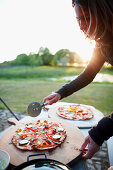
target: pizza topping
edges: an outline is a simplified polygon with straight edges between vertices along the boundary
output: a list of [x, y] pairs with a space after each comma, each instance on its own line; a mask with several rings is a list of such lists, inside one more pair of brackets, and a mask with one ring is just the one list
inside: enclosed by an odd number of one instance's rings
[[40, 126], [39, 129], [39, 130], [43, 130], [44, 128], [44, 126]]
[[62, 143], [65, 139], [67, 135], [65, 130], [60, 123], [56, 123], [51, 121], [52, 122], [45, 120], [46, 121], [42, 121], [38, 120], [38, 121], [31, 123], [27, 123], [23, 129], [17, 129], [16, 134], [13, 136], [12, 141], [15, 146], [20, 149], [27, 150], [32, 150], [37, 149], [42, 150], [54, 148]]
[[22, 129], [17, 129], [16, 133], [17, 131], [17, 133], [22, 132]]
[[51, 134], [55, 134], [56, 133], [56, 129], [53, 129], [51, 132]]
[[81, 104], [77, 105], [79, 104], [73, 104], [71, 105], [65, 105], [58, 108], [57, 113], [58, 115], [62, 117], [67, 119], [78, 120], [87, 120], [93, 118], [94, 115], [91, 109]]
[[82, 115], [89, 115], [87, 114], [89, 113], [86, 112], [82, 113]]
[[76, 111], [76, 113], [80, 113], [83, 112], [83, 109], [80, 109]]
[[34, 126], [30, 124], [31, 125], [27, 125], [27, 128], [32, 128]]
[[61, 135], [56, 135], [58, 134], [52, 136], [54, 140], [55, 139], [60, 139], [61, 137]]
[[20, 140], [19, 143], [20, 145], [24, 145], [28, 143], [30, 141], [26, 140]]
[[27, 136], [27, 134], [22, 134], [21, 136], [20, 134], [20, 139], [25, 139]]
[[58, 127], [57, 130], [61, 132], [64, 131], [63, 127]]
[[59, 125], [57, 124], [52, 124], [49, 128], [55, 127]]
[[49, 129], [49, 126], [47, 125], [45, 125], [44, 129]]
[[27, 127], [26, 126], [27, 129], [32, 131], [35, 132], [37, 130]]
[[52, 137], [52, 135], [48, 135], [47, 133], [45, 134], [46, 138], [47, 138], [53, 141], [56, 141], [57, 139], [58, 138], [53, 138], [54, 134]]
[[16, 133], [19, 135], [20, 135], [24, 134], [21, 132]]
[[47, 139], [46, 138], [46, 142], [49, 144], [51, 144], [51, 141]]

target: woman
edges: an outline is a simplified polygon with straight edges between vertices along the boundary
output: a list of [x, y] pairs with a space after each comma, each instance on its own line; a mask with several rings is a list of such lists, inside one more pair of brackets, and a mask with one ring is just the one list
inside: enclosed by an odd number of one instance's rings
[[[96, 75], [100, 70], [105, 62], [106, 62], [110, 63], [113, 67], [113, 1], [111, 0], [73, 0], [71, 5], [75, 8], [76, 18], [78, 22], [80, 29], [83, 31], [87, 38], [92, 39], [90, 40], [95, 40], [96, 43], [94, 51], [91, 59], [89, 63], [85, 69], [76, 79], [65, 85], [54, 93], [44, 98], [43, 102], [47, 101], [48, 99], [48, 104], [52, 104], [65, 97], [66, 97], [79, 90], [91, 83]], [[90, 158], [97, 152], [104, 141], [105, 140], [109, 139], [113, 134], [113, 112], [110, 116], [106, 117], [99, 121], [97, 126], [93, 127], [89, 132], [89, 133], [80, 149], [84, 151], [86, 146], [88, 145], [88, 150], [87, 152], [83, 152], [83, 158], [89, 159]]]

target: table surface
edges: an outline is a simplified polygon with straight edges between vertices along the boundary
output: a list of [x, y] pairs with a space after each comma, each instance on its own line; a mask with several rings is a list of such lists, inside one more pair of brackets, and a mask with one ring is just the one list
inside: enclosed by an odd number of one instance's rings
[[[86, 161], [81, 159], [76, 162], [74, 163], [73, 164], [71, 167], [72, 170], [82, 170], [80, 169], [85, 170], [86, 162]], [[44, 118], [44, 119], [48, 118], [48, 111], [44, 110], [42, 110], [40, 115], [38, 116], [39, 120], [40, 118]], [[88, 134], [88, 132], [90, 128], [83, 127], [85, 128], [80, 128], [80, 129], [84, 136], [85, 138]], [[19, 121], [24, 122], [25, 121], [35, 119], [33, 117], [27, 116], [25, 117]], [[108, 145], [109, 143], [108, 149], [110, 154], [109, 155], [109, 156], [112, 155], [110, 151], [111, 147], [112, 147], [112, 143], [111, 140], [108, 140]], [[4, 134], [5, 133], [9, 130], [9, 128], [12, 128], [10, 127], [8, 128], [7, 129], [0, 133], [0, 137], [1, 139]], [[57, 102], [57, 106], [58, 105], [64, 104], [64, 102]], [[110, 165], [112, 165], [113, 165], [112, 162], [113, 164], [113, 160], [111, 158], [110, 161], [111, 159]], [[100, 115], [102, 116], [101, 113]], [[50, 107], [52, 107], [51, 105]], [[113, 142], [113, 139], [112, 140]], [[113, 159], [113, 156], [112, 157]]]

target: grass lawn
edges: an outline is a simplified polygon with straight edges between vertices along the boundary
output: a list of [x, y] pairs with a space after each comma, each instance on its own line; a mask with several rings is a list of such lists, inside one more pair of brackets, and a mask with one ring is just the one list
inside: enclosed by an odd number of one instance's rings
[[64, 76], [78, 75], [79, 74], [83, 71], [84, 68], [82, 67], [83, 68], [67, 67], [59, 67], [43, 66], [36, 67], [24, 66], [16, 66], [10, 67], [10, 66], [8, 67], [0, 67], [0, 79], [25, 79], [23, 78], [28, 79], [37, 79], [37, 78], [41, 80], [44, 80], [48, 78], [54, 77], [58, 78]]
[[[28, 104], [34, 101], [39, 101], [41, 102], [45, 96], [49, 95], [51, 92], [56, 90], [66, 83], [67, 82], [61, 81], [62, 82], [55, 81], [57, 82], [49, 81], [45, 81], [33, 79], [23, 79], [5, 80], [1, 79], [0, 82], [0, 95], [7, 104], [13, 111], [22, 112], [26, 113], [27, 107]], [[113, 110], [113, 84], [111, 83], [91, 83], [91, 84], [77, 92], [70, 96], [61, 100], [61, 101], [75, 103], [80, 103], [84, 104], [91, 105], [98, 109], [105, 115], [106, 115], [110, 114]], [[0, 102], [0, 108], [6, 109], [4, 105]]]
[[[56, 78], [60, 78], [64, 76], [66, 76], [79, 75], [84, 69], [84, 67], [60, 67], [44, 66], [35, 67], [25, 66], [12, 66], [14, 67], [8, 66], [6, 66], [2, 67], [1, 65], [0, 70], [0, 79], [37, 79], [37, 78], [41, 80], [46, 80], [48, 78], [52, 78], [52, 77]], [[113, 69], [108, 69], [102, 68], [100, 72], [100, 73], [104, 73], [113, 75]]]

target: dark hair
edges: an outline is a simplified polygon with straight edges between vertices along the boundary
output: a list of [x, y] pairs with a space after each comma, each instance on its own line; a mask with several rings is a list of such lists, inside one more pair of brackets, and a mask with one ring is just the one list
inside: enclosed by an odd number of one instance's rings
[[78, 4], [85, 6], [87, 5], [87, 1], [83, 0], [72, 0], [72, 3], [73, 5]]
[[[91, 36], [92, 37], [88, 37], [91, 39], [95, 39], [95, 40], [99, 38], [101, 38], [102, 39], [106, 34], [108, 31], [113, 37], [113, 0], [72, 0], [72, 2], [73, 8], [76, 4], [80, 6], [83, 11], [84, 11], [84, 8], [88, 10], [89, 12], [90, 18], [90, 22], [89, 27], [87, 33], [85, 33], [87, 37], [88, 36], [88, 32], [90, 32], [91, 25], [93, 21], [93, 19], [91, 18], [95, 17], [96, 23], [96, 25], [95, 30]], [[100, 29], [99, 24], [100, 20], [102, 22], [102, 26]]]

